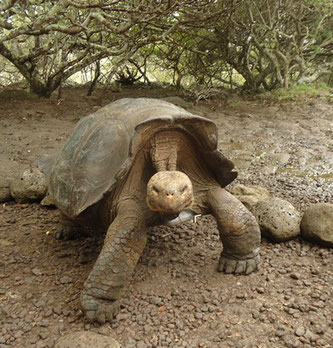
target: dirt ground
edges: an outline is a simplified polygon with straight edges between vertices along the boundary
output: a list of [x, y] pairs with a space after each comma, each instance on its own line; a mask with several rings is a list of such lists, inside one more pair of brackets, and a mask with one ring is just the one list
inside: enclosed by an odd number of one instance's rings
[[[221, 246], [215, 224], [211, 216], [202, 216], [196, 223], [188, 223], [173, 228], [161, 227], [151, 229], [148, 244], [133, 276], [133, 281], [121, 299], [121, 311], [113, 322], [102, 325], [88, 323], [79, 309], [78, 297], [83, 284], [93, 265], [103, 242], [101, 238], [83, 238], [72, 241], [58, 241], [52, 236], [59, 218], [55, 209], [42, 207], [39, 203], [24, 204], [8, 203], [0, 205], [0, 347], [52, 347], [59, 336], [75, 330], [90, 330], [116, 338], [124, 348], [167, 347], [261, 347], [333, 347], [333, 250], [309, 243], [300, 239], [278, 244], [262, 241], [261, 252], [262, 270], [248, 276], [221, 275], [216, 269]], [[261, 185], [269, 189], [272, 195], [289, 200], [300, 212], [314, 202], [333, 202], [333, 99], [324, 95], [315, 99], [305, 98], [300, 103], [292, 102], [278, 104], [262, 100], [243, 101], [238, 98], [217, 99], [189, 105], [188, 111], [213, 119], [219, 127], [219, 146], [225, 155], [234, 161], [239, 171], [237, 183]], [[48, 100], [30, 98], [23, 93], [0, 93], [0, 180], [10, 180], [27, 168], [37, 166], [41, 154], [55, 154], [80, 118], [121, 97], [136, 96], [161, 97], [177, 95], [175, 91], [164, 89], [127, 89], [120, 92], [96, 92], [93, 97], [86, 97], [83, 89], [64, 90], [63, 98], [58, 102], [55, 96]]]

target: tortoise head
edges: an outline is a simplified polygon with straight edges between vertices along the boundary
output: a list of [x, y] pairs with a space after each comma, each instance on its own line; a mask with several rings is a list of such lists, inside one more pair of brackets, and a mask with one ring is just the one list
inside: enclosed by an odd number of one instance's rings
[[147, 185], [147, 192], [146, 201], [149, 208], [154, 211], [158, 211], [162, 213], [173, 214], [179, 213], [182, 211], [190, 208], [194, 199], [193, 190], [191, 181], [187, 175], [179, 171], [160, 171], [153, 175], [150, 179]]

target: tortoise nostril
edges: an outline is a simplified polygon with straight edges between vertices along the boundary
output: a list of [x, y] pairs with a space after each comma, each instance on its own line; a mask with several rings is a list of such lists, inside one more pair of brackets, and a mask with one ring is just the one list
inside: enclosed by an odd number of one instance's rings
[[186, 184], [180, 191], [182, 194], [186, 192], [185, 191], [189, 188], [188, 187]]
[[158, 188], [154, 185], [153, 187], [152, 185], [152, 190], [156, 192], [157, 193], [159, 193], [160, 192]]

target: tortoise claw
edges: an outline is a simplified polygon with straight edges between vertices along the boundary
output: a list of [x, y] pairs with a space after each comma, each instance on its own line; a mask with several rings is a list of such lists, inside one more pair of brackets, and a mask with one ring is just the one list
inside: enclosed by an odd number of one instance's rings
[[99, 308], [99, 309], [96, 313], [96, 320], [100, 323], [104, 324], [106, 320], [106, 316], [103, 310]]
[[58, 240], [65, 240], [65, 241], [69, 240], [73, 240], [78, 238], [79, 234], [79, 230], [77, 227], [69, 226], [61, 226], [56, 230], [55, 234], [55, 238]]
[[246, 262], [244, 261], [239, 261], [238, 260], [237, 265], [234, 272], [236, 274], [241, 274], [246, 273]]
[[223, 263], [224, 267], [224, 272], [228, 274], [234, 273], [235, 270], [237, 266], [237, 261], [235, 260], [230, 259], [230, 260], [225, 259]]
[[89, 311], [85, 312], [86, 318], [87, 316], [88, 321], [94, 321], [95, 315], [95, 311]]
[[258, 260], [257, 261], [254, 257], [254, 259], [247, 260], [247, 265], [245, 274], [249, 274], [258, 269], [259, 263], [259, 256], [257, 256]]
[[107, 321], [111, 321], [119, 310], [120, 306], [118, 301], [107, 300], [103, 299], [96, 298], [90, 295], [82, 293], [80, 300], [82, 309], [85, 314], [87, 318], [90, 322], [96, 321], [103, 324]]
[[249, 274], [254, 271], [259, 270], [260, 265], [260, 261], [259, 250], [255, 250], [255, 251], [249, 254], [242, 256], [238, 256], [226, 254], [222, 252], [220, 258], [218, 267], [218, 271], [223, 272], [228, 274], [232, 273], [239, 274]]

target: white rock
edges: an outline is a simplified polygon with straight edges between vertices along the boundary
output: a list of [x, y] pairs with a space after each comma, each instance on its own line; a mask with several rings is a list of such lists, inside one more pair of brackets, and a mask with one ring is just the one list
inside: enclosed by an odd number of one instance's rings
[[261, 230], [263, 236], [268, 238], [273, 241], [278, 242], [285, 241], [294, 238], [300, 234], [300, 230], [301, 214], [294, 208], [292, 204], [285, 200], [273, 197], [256, 203], [254, 215], [255, 215]]
[[54, 347], [57, 348], [106, 348], [104, 347], [113, 348], [120, 348], [120, 344], [117, 341], [110, 337], [99, 334], [89, 331], [82, 331], [80, 332], [73, 332], [66, 335], [58, 339]]
[[231, 193], [237, 198], [252, 212], [254, 212], [254, 208], [256, 204], [260, 201], [267, 199], [270, 195], [269, 191], [264, 187], [258, 186], [246, 186], [241, 184], [237, 184], [231, 189]]
[[15, 178], [11, 183], [10, 187], [10, 191], [12, 196], [16, 201], [20, 203], [25, 202], [32, 200], [42, 199], [45, 196], [47, 188], [46, 187], [45, 178], [44, 174], [37, 169], [26, 169], [20, 177]]
[[303, 238], [312, 241], [317, 242], [326, 246], [333, 247], [333, 204], [327, 203], [318, 203], [309, 207], [304, 213], [301, 223], [301, 234]]

